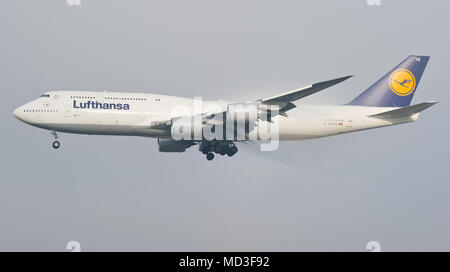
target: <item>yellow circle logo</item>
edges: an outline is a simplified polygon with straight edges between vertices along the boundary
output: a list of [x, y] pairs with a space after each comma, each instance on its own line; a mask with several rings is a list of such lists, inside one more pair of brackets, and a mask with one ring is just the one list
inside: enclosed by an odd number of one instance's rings
[[390, 89], [396, 94], [400, 96], [406, 96], [410, 94], [414, 91], [416, 85], [416, 81], [414, 76], [413, 73], [406, 69], [399, 69], [394, 71], [393, 71], [389, 79], [389, 81]]

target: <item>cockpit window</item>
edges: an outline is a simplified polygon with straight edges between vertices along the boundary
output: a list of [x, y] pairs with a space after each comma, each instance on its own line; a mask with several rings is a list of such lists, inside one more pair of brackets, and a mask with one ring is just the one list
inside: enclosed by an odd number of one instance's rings
[[50, 97], [50, 95], [48, 94], [42, 94], [41, 97]]

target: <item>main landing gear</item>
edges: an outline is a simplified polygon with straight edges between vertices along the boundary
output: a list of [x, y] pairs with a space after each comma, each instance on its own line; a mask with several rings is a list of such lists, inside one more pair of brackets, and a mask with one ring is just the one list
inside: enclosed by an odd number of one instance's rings
[[206, 159], [209, 161], [213, 160], [215, 156], [214, 153], [222, 155], [222, 156], [227, 155], [231, 157], [238, 152], [238, 148], [236, 146], [233, 142], [223, 141], [204, 141], [200, 144], [199, 149], [199, 151], [206, 155]]
[[206, 159], [209, 161], [213, 160], [215, 156], [214, 153], [210, 152], [206, 154]]
[[52, 146], [54, 149], [58, 149], [60, 146], [61, 145], [59, 141], [57, 140], [59, 137], [56, 132], [55, 130], [51, 130], [51, 133], [54, 139], [54, 143], [53, 141]]

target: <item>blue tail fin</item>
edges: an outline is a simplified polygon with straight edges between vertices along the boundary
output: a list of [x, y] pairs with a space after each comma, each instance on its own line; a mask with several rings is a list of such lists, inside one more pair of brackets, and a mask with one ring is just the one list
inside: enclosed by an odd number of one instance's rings
[[428, 56], [417, 56], [413, 55], [408, 57], [370, 87], [354, 99], [348, 105], [368, 106], [377, 107], [402, 107], [409, 106], [416, 89], [430, 57]]

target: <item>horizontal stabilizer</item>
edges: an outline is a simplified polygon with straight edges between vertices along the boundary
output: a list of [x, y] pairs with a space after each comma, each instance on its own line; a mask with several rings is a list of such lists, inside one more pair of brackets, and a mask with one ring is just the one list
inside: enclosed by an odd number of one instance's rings
[[432, 101], [430, 102], [425, 102], [418, 104], [410, 106], [400, 108], [393, 110], [380, 113], [371, 115], [368, 116], [371, 117], [381, 119], [387, 119], [402, 118], [411, 116], [424, 110], [428, 108], [437, 103], [437, 101]]

